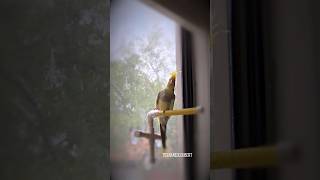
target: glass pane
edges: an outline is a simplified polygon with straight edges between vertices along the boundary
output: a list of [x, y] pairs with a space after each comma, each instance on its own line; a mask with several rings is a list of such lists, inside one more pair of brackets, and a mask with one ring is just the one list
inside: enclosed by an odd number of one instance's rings
[[[166, 86], [171, 72], [176, 70], [176, 44], [175, 40], [176, 24], [170, 19], [138, 1], [126, 0], [112, 1], [111, 7], [110, 24], [111, 49], [110, 100], [111, 111], [110, 122], [111, 131], [110, 142], [110, 155], [112, 170], [112, 179], [137, 179], [141, 180], [146, 179], [179, 179], [175, 169], [180, 165], [176, 159], [162, 158], [162, 147], [161, 140], [156, 140], [155, 147], [155, 153], [156, 161], [154, 165], [149, 162], [150, 158], [149, 141], [144, 138], [136, 138], [133, 133], [137, 130], [148, 131], [146, 116], [147, 112], [155, 108], [155, 103], [158, 92]], [[176, 117], [170, 117], [167, 126], [167, 152], [178, 152]], [[160, 133], [158, 120], [154, 120], [155, 133]]]

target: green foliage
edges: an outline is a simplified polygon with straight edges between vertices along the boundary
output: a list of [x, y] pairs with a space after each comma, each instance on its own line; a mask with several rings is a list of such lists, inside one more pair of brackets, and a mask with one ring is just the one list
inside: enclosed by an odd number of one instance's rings
[[[129, 43], [121, 49], [121, 56], [111, 59], [110, 69], [110, 110], [111, 114], [110, 118], [111, 122], [111, 153], [115, 152], [116, 153], [126, 151], [126, 144], [130, 142], [129, 129], [135, 129], [146, 130], [146, 113], [155, 107], [155, 102], [157, 94], [161, 89], [165, 87], [170, 72], [175, 70], [175, 54], [172, 42], [163, 42], [161, 32], [157, 31], [157, 32], [152, 33], [144, 39], [139, 39], [134, 42]], [[156, 129], [157, 130], [158, 123], [155, 123]]]

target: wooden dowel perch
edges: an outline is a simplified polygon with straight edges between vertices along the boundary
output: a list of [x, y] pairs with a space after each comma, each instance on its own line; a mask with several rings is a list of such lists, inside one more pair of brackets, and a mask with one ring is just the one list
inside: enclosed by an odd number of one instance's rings
[[211, 158], [211, 169], [239, 168], [250, 168], [269, 167], [273, 167], [278, 165], [283, 161], [287, 162], [296, 159], [299, 155], [299, 151], [296, 146], [290, 145], [284, 144], [286, 145], [270, 146], [264, 147], [246, 148], [227, 151], [214, 152]]
[[177, 109], [173, 110], [161, 111], [159, 112], [158, 116], [168, 116], [183, 115], [193, 115], [197, 114], [197, 113], [202, 111], [202, 108], [200, 107], [193, 107], [193, 108]]
[[277, 164], [278, 160], [278, 158], [275, 147], [261, 147], [257, 148], [251, 148], [235, 150], [227, 151], [214, 152], [213, 157], [211, 163], [211, 167], [213, 167], [213, 169], [234, 168], [249, 168], [254, 167], [273, 166]]

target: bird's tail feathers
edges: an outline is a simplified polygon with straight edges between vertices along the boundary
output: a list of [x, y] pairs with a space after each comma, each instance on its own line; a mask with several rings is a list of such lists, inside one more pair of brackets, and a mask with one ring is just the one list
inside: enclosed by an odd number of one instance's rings
[[162, 146], [165, 150], [166, 146], [166, 125], [164, 125], [160, 124], [160, 129], [162, 144]]

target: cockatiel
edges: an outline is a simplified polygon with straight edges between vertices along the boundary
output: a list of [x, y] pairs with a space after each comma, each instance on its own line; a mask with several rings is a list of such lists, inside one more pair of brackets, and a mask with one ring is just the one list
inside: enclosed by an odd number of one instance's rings
[[[170, 76], [169, 80], [166, 87], [158, 93], [156, 101], [156, 109], [164, 111], [167, 110], [173, 110], [173, 109], [175, 98], [174, 90], [175, 88], [176, 72], [172, 72]], [[166, 146], [166, 126], [169, 119], [169, 117], [167, 116], [158, 116], [160, 127], [160, 133], [162, 142], [162, 146], [165, 150]]]

